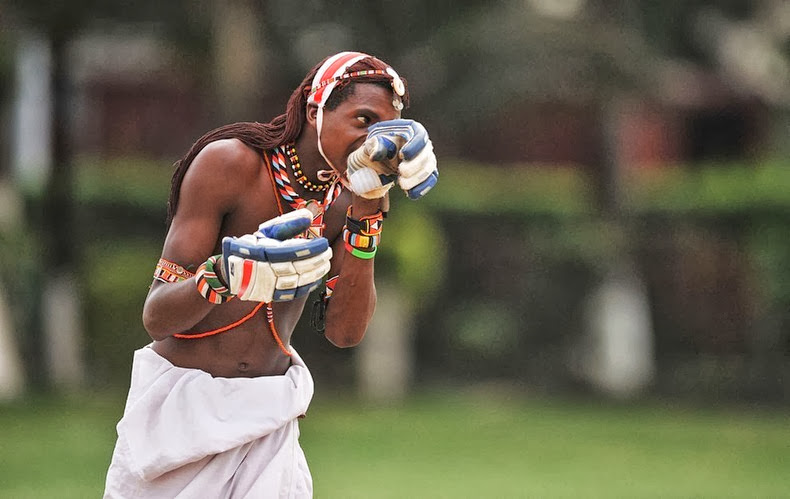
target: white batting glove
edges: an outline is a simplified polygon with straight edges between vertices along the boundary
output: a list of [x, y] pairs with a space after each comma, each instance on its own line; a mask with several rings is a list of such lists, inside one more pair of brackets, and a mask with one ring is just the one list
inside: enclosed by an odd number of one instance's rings
[[376, 198], [381, 197], [388, 191], [396, 177], [399, 185], [411, 199], [418, 199], [425, 195], [438, 181], [437, 163], [432, 144], [423, 125], [413, 120], [398, 119], [375, 123], [368, 128], [368, 136], [363, 146], [349, 156], [347, 175], [352, 191], [363, 197]]
[[395, 159], [399, 145], [388, 138], [381, 136], [377, 137], [369, 136], [363, 145], [349, 155], [346, 174], [349, 182], [349, 187], [355, 194], [368, 199], [377, 199], [383, 197], [394, 184], [397, 177], [397, 166]]
[[312, 213], [306, 209], [300, 209], [277, 217], [261, 224], [257, 232], [239, 237], [224, 237], [222, 243], [224, 268], [229, 290], [241, 300], [265, 302], [278, 301], [288, 301], [308, 294], [318, 287], [329, 270], [332, 251], [325, 237], [306, 239], [293, 237], [308, 229], [312, 221]]

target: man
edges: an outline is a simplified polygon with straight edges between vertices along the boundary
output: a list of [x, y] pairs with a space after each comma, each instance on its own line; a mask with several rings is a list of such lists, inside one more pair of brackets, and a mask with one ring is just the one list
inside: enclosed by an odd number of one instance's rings
[[105, 497], [229, 497], [311, 497], [313, 483], [298, 440], [297, 418], [305, 414], [314, 391], [311, 375], [290, 342], [292, 332], [306, 305], [307, 295], [326, 281], [326, 298], [318, 303], [328, 340], [341, 348], [360, 343], [376, 305], [373, 269], [390, 187], [396, 184], [415, 200], [436, 184], [438, 173], [431, 143], [420, 123], [401, 119], [401, 109], [409, 103], [404, 82], [390, 66], [374, 57], [356, 52], [343, 52], [330, 57], [314, 68], [291, 96], [285, 113], [267, 124], [241, 123], [221, 127], [203, 136], [176, 165], [168, 208], [169, 229], [143, 312], [143, 323], [154, 342], [135, 352], [131, 385], [106, 483]]

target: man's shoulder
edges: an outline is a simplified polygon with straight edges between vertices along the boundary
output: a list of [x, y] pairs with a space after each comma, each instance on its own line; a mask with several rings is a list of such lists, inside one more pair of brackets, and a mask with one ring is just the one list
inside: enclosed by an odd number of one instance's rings
[[246, 145], [240, 139], [231, 138], [215, 140], [209, 143], [200, 151], [194, 159], [190, 168], [192, 175], [209, 175], [213, 177], [219, 176], [226, 181], [235, 179], [241, 182], [249, 182], [254, 177], [260, 174], [262, 170], [263, 158], [259, 152]]
[[213, 141], [207, 144], [200, 152], [195, 159], [197, 161], [217, 161], [224, 164], [248, 164], [258, 167], [262, 160], [261, 152], [255, 150], [247, 145], [239, 139], [235, 138], [227, 138]]

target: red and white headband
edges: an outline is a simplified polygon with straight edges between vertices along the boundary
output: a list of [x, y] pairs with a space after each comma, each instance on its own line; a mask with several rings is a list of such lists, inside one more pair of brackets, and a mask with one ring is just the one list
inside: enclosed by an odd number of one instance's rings
[[323, 125], [323, 112], [325, 104], [338, 82], [358, 76], [373, 74], [385, 74], [391, 77], [391, 82], [393, 90], [397, 96], [393, 101], [393, 105], [398, 111], [403, 107], [400, 99], [405, 93], [405, 87], [399, 75], [390, 66], [383, 70], [367, 70], [347, 73], [348, 68], [365, 58], [372, 57], [366, 53], [345, 51], [331, 56], [321, 65], [313, 79], [307, 101], [308, 103], [317, 105], [316, 127], [317, 131], [317, 144], [319, 152], [330, 167], [342, 177], [343, 173], [332, 163], [323, 150], [321, 137]]
[[405, 94], [405, 85], [395, 70], [388, 66], [385, 70], [365, 70], [353, 72], [347, 72], [348, 68], [363, 59], [372, 56], [359, 52], [342, 52], [328, 58], [317, 71], [311, 86], [308, 102], [323, 107], [339, 81], [360, 76], [377, 74], [388, 75], [392, 80], [392, 86], [395, 93], [399, 98]]

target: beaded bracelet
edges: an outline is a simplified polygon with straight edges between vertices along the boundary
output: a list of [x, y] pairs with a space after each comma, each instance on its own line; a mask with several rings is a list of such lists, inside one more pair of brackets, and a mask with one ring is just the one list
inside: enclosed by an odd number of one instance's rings
[[202, 264], [198, 268], [195, 277], [198, 292], [207, 300], [212, 303], [217, 304], [225, 303], [235, 297], [230, 291], [219, 279], [215, 270], [215, 266], [219, 261], [221, 255], [215, 255], [210, 257]]
[[344, 242], [353, 247], [365, 250], [371, 250], [378, 246], [379, 236], [369, 236], [357, 234], [352, 232], [348, 229], [344, 227], [343, 236]]
[[362, 217], [359, 220], [352, 217], [351, 206], [347, 212], [346, 224], [343, 230], [343, 235], [344, 245], [347, 251], [357, 258], [366, 259], [370, 259], [374, 258], [381, 235], [382, 229], [383, 214], [380, 210], [376, 214]]
[[153, 278], [165, 283], [172, 283], [188, 279], [194, 277], [194, 274], [188, 271], [182, 266], [164, 259], [160, 258], [156, 266]]
[[358, 234], [369, 236], [376, 236], [381, 234], [383, 226], [383, 213], [379, 210], [376, 214], [361, 217], [359, 220], [352, 217], [352, 208], [349, 206], [346, 219], [346, 227], [352, 232]]
[[347, 251], [352, 255], [358, 258], [367, 260], [368, 259], [373, 259], [377, 252], [377, 247], [374, 247], [372, 250], [366, 251], [356, 248], [345, 242], [344, 246]]

